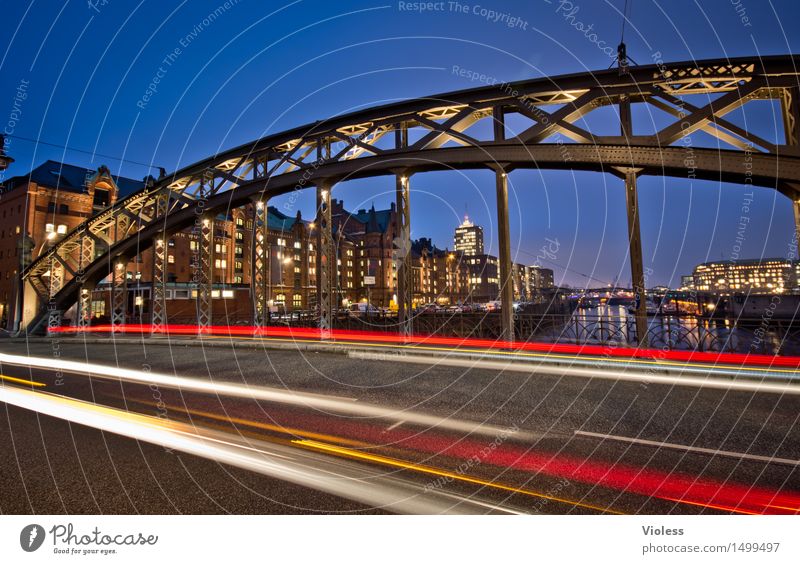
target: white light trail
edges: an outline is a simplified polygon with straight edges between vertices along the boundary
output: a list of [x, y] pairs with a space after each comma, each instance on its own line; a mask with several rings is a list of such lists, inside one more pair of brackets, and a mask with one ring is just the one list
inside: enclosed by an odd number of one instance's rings
[[119, 410], [65, 397], [8, 386], [0, 386], [0, 402], [111, 433], [161, 446], [265, 475], [376, 507], [399, 513], [420, 514], [454, 513], [458, 514], [513, 513], [518, 512], [483, 501], [444, 491], [426, 490], [423, 485], [387, 476], [382, 472], [363, 465], [287, 446], [252, 440], [245, 443], [234, 436], [181, 423]]
[[[492, 437], [509, 432], [507, 428], [468, 421], [367, 404], [351, 400], [267, 387], [214, 381], [190, 377], [169, 375], [59, 359], [23, 356], [0, 353], [0, 366], [11, 365], [50, 370], [149, 385], [153, 384], [163, 387], [230, 397], [236, 397], [304, 407], [324, 412], [331, 412], [363, 418], [375, 418], [395, 421], [400, 420], [430, 428]], [[519, 431], [514, 434], [514, 439], [529, 440], [537, 438], [534, 434]]]
[[[540, 366], [532, 363], [518, 362], [460, 359], [435, 357], [424, 355], [398, 355], [391, 355], [391, 362], [396, 362], [500, 371], [509, 371], [552, 376], [563, 376], [645, 383], [649, 384], [679, 386], [761, 393], [800, 395], [800, 384], [768, 382], [753, 380], [711, 377], [715, 369], [707, 369], [710, 377], [700, 377], [661, 375], [629, 370], [621, 371], [616, 367], [605, 369], [576, 368], [560, 366]], [[382, 354], [355, 352], [347, 353], [350, 358], [362, 360], [377, 360], [388, 361], [388, 355]]]

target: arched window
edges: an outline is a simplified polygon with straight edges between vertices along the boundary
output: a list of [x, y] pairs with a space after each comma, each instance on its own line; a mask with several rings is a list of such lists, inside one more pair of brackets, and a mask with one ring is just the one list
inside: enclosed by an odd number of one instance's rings
[[285, 294], [281, 293], [277, 294], [274, 300], [275, 305], [281, 307], [285, 307], [286, 303], [286, 298]]

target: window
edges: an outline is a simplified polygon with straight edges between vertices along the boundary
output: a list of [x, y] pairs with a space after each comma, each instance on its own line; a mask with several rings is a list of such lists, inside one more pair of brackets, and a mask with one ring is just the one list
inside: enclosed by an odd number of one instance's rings
[[301, 243], [298, 241], [297, 240], [294, 244], [294, 248], [297, 249], [301, 249]]
[[60, 204], [59, 209], [59, 214], [69, 214], [69, 206], [66, 204]]
[[280, 246], [286, 246], [286, 240], [282, 238], [278, 238], [277, 241], [277, 245]]
[[95, 318], [100, 317], [105, 315], [105, 300], [95, 300], [91, 302], [91, 316]]
[[243, 271], [243, 262], [239, 260], [237, 260], [234, 262], [234, 266], [235, 270], [240, 272]]
[[240, 257], [243, 256], [243, 247], [239, 245], [238, 244], [235, 248], [235, 255]]
[[173, 264], [175, 263], [175, 259], [174, 255], [170, 254], [168, 256], [168, 262], [169, 264]]
[[237, 217], [235, 221], [236, 221], [236, 225], [237, 227], [241, 227], [244, 225], [244, 221], [243, 218], [239, 217]]
[[55, 208], [56, 210], [55, 203], [56, 202], [51, 202], [48, 202], [47, 212], [50, 213], [55, 213]]
[[243, 277], [241, 276], [234, 276], [234, 283], [237, 284], [243, 284]]
[[294, 294], [293, 297], [293, 303], [292, 301], [293, 308], [302, 308], [302, 295], [300, 294]]
[[110, 204], [109, 194], [108, 190], [99, 189], [95, 188], [93, 200], [93, 206], [98, 207], [106, 207]]
[[54, 224], [50, 223], [47, 223], [45, 227], [46, 234], [47, 233], [51, 233], [55, 232], [55, 228]]
[[227, 261], [224, 259], [216, 259], [215, 262], [215, 267], [219, 269], [225, 269], [227, 266]]
[[222, 298], [225, 299], [229, 299], [234, 297], [234, 291], [229, 289], [225, 290], [222, 290]]
[[190, 250], [192, 251], [196, 251], [199, 249], [199, 245], [197, 241], [190, 241]]
[[67, 226], [63, 224], [59, 224], [57, 228], [57, 233], [60, 234], [65, 234], [67, 231]]
[[286, 303], [286, 298], [285, 294], [279, 293], [281, 294], [277, 294], [274, 301], [275, 305], [279, 306], [280, 307], [284, 307]]
[[235, 234], [235, 239], [238, 241], [242, 241], [244, 237], [243, 233], [239, 231], [238, 230]]

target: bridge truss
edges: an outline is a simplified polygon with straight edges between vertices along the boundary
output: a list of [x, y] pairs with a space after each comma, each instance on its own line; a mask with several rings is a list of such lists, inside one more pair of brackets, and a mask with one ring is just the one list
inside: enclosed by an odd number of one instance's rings
[[[165, 271], [164, 242], [173, 233], [196, 224], [200, 209], [198, 316], [201, 328], [212, 324], [208, 265], [212, 264], [214, 214], [255, 203], [253, 301], [255, 324], [264, 323], [269, 291], [266, 209], [268, 199], [297, 190], [317, 189], [317, 292], [320, 323], [324, 330], [330, 326], [336, 282], [336, 252], [330, 217], [330, 195], [340, 181], [382, 175], [396, 176], [399, 240], [395, 241], [401, 330], [408, 333], [412, 291], [411, 268], [403, 259], [409, 241], [414, 175], [433, 170], [464, 169], [492, 169], [496, 176], [500, 254], [500, 281], [505, 338], [513, 339], [511, 256], [508, 229], [508, 175], [517, 168], [583, 170], [612, 173], [625, 181], [633, 285], [644, 288], [636, 179], [646, 174], [753, 184], [777, 190], [794, 201], [795, 225], [800, 227], [800, 83], [796, 56], [779, 56], [660, 64], [499, 84], [381, 106], [340, 116], [256, 140], [211, 157], [163, 177], [84, 222], [34, 260], [22, 273], [23, 284], [32, 291], [36, 304], [28, 304], [24, 324], [30, 331], [45, 323], [55, 327], [62, 312], [77, 302], [79, 324], [89, 323], [87, 295], [97, 283], [112, 274], [112, 326], [124, 324], [124, 315], [117, 315], [126, 276], [117, 276], [118, 265], [153, 246], [153, 332], [161, 331], [165, 325], [164, 292]], [[782, 143], [757, 136], [727, 117], [736, 110], [756, 100], [779, 101]], [[630, 109], [641, 104], [670, 116], [671, 122], [651, 134], [642, 135]], [[586, 117], [611, 105], [620, 121], [619, 133], [609, 135], [592, 130]], [[690, 146], [686, 139], [700, 131], [713, 137], [716, 147]]]

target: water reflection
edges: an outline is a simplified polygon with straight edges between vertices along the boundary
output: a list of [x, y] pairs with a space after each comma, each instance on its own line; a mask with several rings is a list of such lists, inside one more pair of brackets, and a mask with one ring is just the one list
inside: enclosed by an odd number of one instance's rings
[[[797, 354], [800, 350], [800, 335], [791, 330], [791, 326], [774, 319], [765, 325], [758, 320], [747, 320], [727, 318], [705, 318], [688, 315], [648, 315], [648, 339], [650, 348], [669, 350], [687, 350], [773, 354]], [[576, 309], [555, 338], [560, 342], [599, 343], [618, 345], [633, 345], [637, 343], [635, 318], [625, 305], [598, 305]]]

